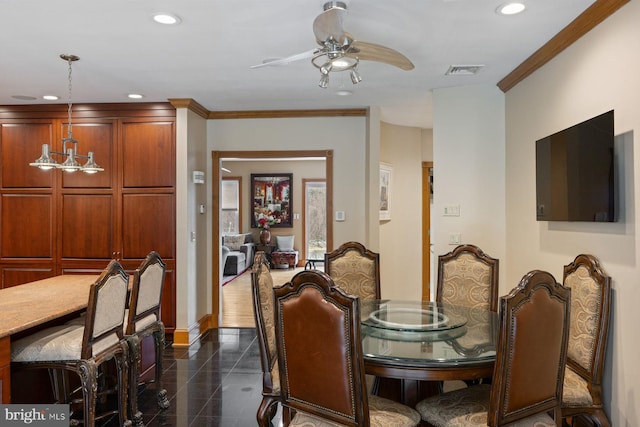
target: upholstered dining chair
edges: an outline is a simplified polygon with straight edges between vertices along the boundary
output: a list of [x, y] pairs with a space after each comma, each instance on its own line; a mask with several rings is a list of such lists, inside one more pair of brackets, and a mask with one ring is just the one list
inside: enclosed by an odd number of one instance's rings
[[562, 410], [565, 417], [584, 415], [591, 419], [599, 427], [610, 427], [610, 422], [604, 410], [602, 402], [602, 377], [608, 333], [611, 295], [611, 278], [605, 274], [596, 258], [587, 254], [580, 254], [568, 265], [564, 267], [564, 285], [572, 290], [571, 303], [571, 322], [567, 358], [567, 367], [565, 371]]
[[571, 290], [557, 283], [551, 273], [535, 270], [525, 275], [517, 286], [506, 296], [500, 298], [500, 331], [492, 384], [480, 384], [427, 398], [416, 405], [424, 421], [433, 426], [513, 426], [560, 427], [562, 423], [561, 409], [563, 380], [566, 360], [570, 321]]
[[453, 251], [438, 257], [438, 270], [436, 294], [436, 301], [466, 306], [478, 307], [496, 311], [498, 300], [497, 294], [498, 286], [499, 260], [489, 256], [478, 247], [470, 244], [458, 245]]
[[[11, 346], [11, 363], [13, 369], [24, 369], [45, 368], [53, 371], [74, 372], [79, 376], [83, 407], [83, 421], [85, 426], [94, 426], [97, 420], [118, 414], [120, 425], [130, 425], [127, 414], [127, 405], [128, 347], [123, 335], [123, 327], [128, 288], [128, 276], [117, 261], [112, 260], [90, 289], [85, 323], [74, 324], [70, 323], [47, 328], [13, 342]], [[117, 382], [118, 408], [96, 414], [96, 404], [99, 384], [103, 382], [98, 380], [99, 371], [104, 363], [115, 359]], [[64, 385], [52, 384], [56, 403], [71, 403], [72, 394], [55, 392], [64, 389]], [[53, 381], [64, 378], [64, 375], [50, 375]]]
[[325, 254], [324, 265], [324, 270], [333, 280], [333, 282], [348, 294], [359, 296], [361, 300], [376, 299], [380, 299], [380, 277], [379, 254], [368, 250], [365, 246], [358, 242], [351, 241], [343, 244], [337, 249], [331, 252]]
[[129, 345], [129, 404], [132, 421], [136, 425], [142, 425], [142, 414], [138, 411], [137, 398], [139, 385], [143, 384], [140, 378], [141, 362], [141, 343], [144, 338], [152, 336], [154, 345], [154, 378], [148, 382], [155, 382], [157, 404], [162, 409], [169, 408], [169, 403], [166, 390], [162, 387], [162, 361], [164, 356], [165, 338], [165, 328], [160, 316], [161, 301], [166, 267], [160, 256], [157, 252], [151, 251], [134, 272], [129, 301], [129, 306], [126, 312], [125, 337]]
[[290, 281], [274, 289], [274, 318], [279, 368], [282, 405], [295, 412], [289, 425], [294, 427], [333, 426], [416, 426], [420, 421], [420, 416], [413, 408], [367, 393], [366, 389], [360, 325], [360, 303], [358, 297], [348, 295], [336, 285], [326, 273], [316, 270], [298, 272]]
[[269, 268], [270, 264], [263, 251], [258, 251], [255, 255], [251, 274], [252, 294], [254, 313], [263, 379], [262, 400], [256, 415], [258, 426], [265, 427], [270, 425], [277, 409], [277, 404], [280, 400], [280, 386], [275, 337], [273, 304], [273, 281]]

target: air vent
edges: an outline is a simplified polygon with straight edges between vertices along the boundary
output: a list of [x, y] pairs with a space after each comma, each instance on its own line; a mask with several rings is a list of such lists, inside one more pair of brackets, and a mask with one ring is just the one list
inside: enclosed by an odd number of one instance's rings
[[484, 65], [451, 65], [445, 74], [446, 75], [475, 75], [480, 69], [484, 67]]

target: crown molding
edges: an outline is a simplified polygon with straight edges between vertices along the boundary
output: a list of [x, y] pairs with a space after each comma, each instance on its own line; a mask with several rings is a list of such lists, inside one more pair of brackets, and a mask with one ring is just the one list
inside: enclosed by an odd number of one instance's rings
[[631, 0], [597, 0], [593, 4], [539, 49], [501, 80], [496, 85], [505, 93], [552, 59], [619, 9]]

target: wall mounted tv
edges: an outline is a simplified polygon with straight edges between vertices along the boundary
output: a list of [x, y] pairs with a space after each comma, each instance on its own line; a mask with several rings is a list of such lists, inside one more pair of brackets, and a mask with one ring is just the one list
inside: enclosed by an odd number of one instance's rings
[[613, 110], [536, 141], [536, 201], [538, 221], [572, 221], [595, 222], [616, 222], [615, 201], [614, 164], [614, 114]]

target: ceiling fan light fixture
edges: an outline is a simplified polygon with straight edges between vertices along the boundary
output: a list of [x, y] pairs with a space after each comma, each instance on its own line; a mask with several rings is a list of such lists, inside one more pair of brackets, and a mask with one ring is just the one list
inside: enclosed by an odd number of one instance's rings
[[325, 89], [328, 87], [329, 83], [329, 75], [328, 73], [326, 74], [322, 74], [319, 83], [319, 87]]
[[350, 74], [351, 80], [353, 84], [356, 84], [362, 81], [362, 78], [355, 68], [353, 68], [350, 72]]

